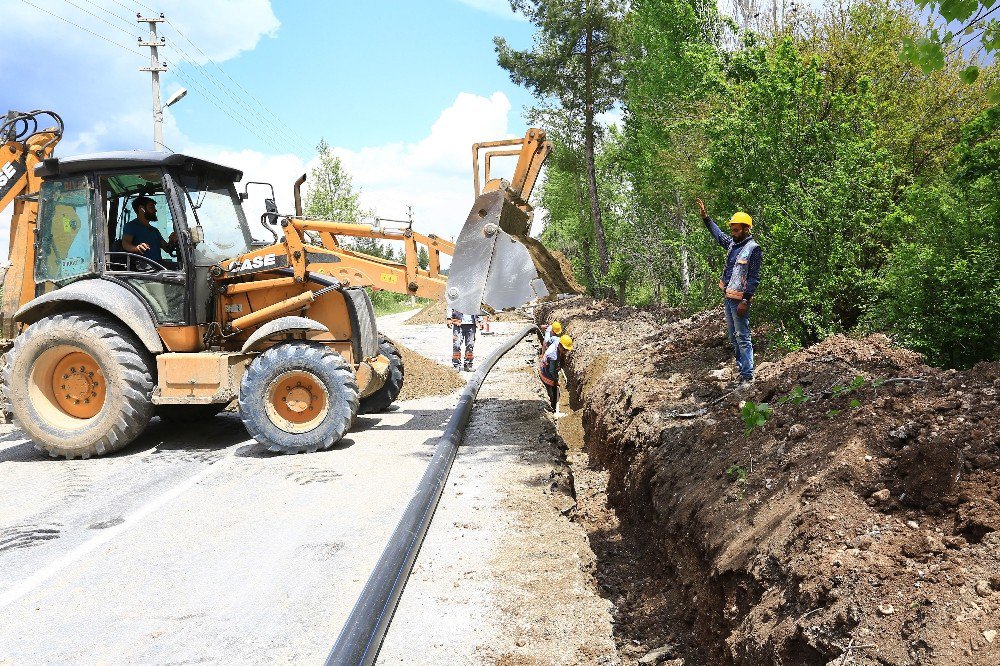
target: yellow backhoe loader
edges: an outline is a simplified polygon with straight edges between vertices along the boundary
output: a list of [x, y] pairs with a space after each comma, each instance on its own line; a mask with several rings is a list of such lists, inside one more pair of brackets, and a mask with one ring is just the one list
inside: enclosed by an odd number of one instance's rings
[[[0, 323], [5, 351], [2, 389], [12, 415], [39, 448], [54, 456], [86, 458], [122, 449], [142, 432], [154, 414], [184, 420], [217, 413], [237, 397], [240, 415], [250, 434], [272, 451], [294, 453], [329, 448], [346, 434], [360, 409], [383, 410], [397, 397], [403, 381], [403, 365], [391, 344], [379, 337], [371, 302], [362, 285], [433, 297], [442, 284], [436, 251], [455, 251], [454, 271], [463, 250], [430, 236], [404, 235], [404, 242], [421, 240], [432, 249], [432, 271], [417, 270], [415, 249], [403, 265], [379, 262], [339, 246], [335, 234], [357, 235], [360, 230], [334, 222], [279, 215], [272, 199], [263, 220], [281, 228], [282, 238], [268, 245], [254, 244], [235, 185], [243, 176], [238, 170], [186, 155], [135, 151], [55, 158], [52, 151], [62, 136], [62, 122], [53, 112], [10, 113], [0, 127], [0, 211], [13, 203], [8, 269], [4, 277]], [[504, 184], [486, 192], [494, 207], [487, 211], [474, 207], [472, 216], [507, 232], [511, 204], [523, 217], [525, 202]], [[325, 246], [306, 243], [306, 232], [320, 233]], [[53, 118], [56, 126], [39, 130], [40, 119]], [[482, 277], [500, 268], [495, 261]]]

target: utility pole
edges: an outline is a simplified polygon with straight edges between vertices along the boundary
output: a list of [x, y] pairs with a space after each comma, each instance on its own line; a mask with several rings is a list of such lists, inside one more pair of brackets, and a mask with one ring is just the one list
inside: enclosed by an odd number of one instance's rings
[[154, 150], [161, 151], [165, 150], [163, 142], [163, 111], [161, 102], [160, 83], [159, 74], [168, 70], [165, 62], [160, 63], [158, 55], [158, 48], [165, 45], [166, 39], [157, 35], [157, 24], [165, 21], [164, 13], [160, 13], [158, 17], [143, 17], [141, 13], [137, 13], [137, 22], [149, 24], [149, 36], [146, 42], [140, 37], [137, 42], [140, 47], [150, 47], [150, 66], [142, 68], [138, 71], [150, 72], [152, 80], [153, 124], [154, 144]]

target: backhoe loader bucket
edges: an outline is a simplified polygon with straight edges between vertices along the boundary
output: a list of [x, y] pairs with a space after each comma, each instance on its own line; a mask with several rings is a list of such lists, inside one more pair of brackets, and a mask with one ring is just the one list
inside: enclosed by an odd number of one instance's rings
[[536, 271], [531, 255], [525, 247], [514, 238], [527, 232], [528, 215], [512, 202], [505, 191], [499, 189], [482, 194], [478, 197], [457, 240], [450, 271], [446, 296], [448, 305], [459, 312], [478, 313], [483, 303], [496, 310], [516, 307], [550, 293]]
[[[543, 130], [532, 128], [527, 131], [523, 139], [508, 139], [474, 144], [472, 148], [474, 185], [477, 198], [455, 245], [446, 294], [448, 305], [461, 312], [476, 313], [484, 304], [495, 310], [517, 307], [533, 300], [560, 293], [581, 293], [582, 289], [565, 271], [565, 267], [538, 241], [528, 236], [532, 209], [528, 201], [542, 165], [553, 148]], [[491, 157], [519, 156], [511, 182], [490, 178]], [[485, 154], [484, 167], [485, 185], [480, 193], [479, 151], [483, 149], [497, 149]]]

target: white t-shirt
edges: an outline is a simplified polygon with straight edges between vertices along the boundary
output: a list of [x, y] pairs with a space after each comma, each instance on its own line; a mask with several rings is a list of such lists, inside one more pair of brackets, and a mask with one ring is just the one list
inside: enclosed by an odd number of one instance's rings
[[544, 341], [543, 343], [546, 348], [554, 341], [558, 342], [560, 336], [555, 334], [552, 329], [551, 324], [546, 330], [544, 336]]
[[[461, 315], [461, 323], [464, 325], [471, 324], [475, 324], [476, 322], [477, 315], [473, 315], [461, 313], [457, 313]], [[447, 313], [446, 318], [450, 320], [456, 318], [456, 312], [451, 307], [447, 308]]]
[[550, 361], [558, 359], [558, 350], [559, 342], [558, 337], [555, 341], [548, 345], [543, 358], [546, 364]]

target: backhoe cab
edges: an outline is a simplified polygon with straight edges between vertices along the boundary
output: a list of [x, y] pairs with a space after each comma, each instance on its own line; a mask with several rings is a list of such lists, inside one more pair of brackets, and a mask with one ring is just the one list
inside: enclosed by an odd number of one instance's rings
[[14, 341], [4, 363], [3, 386], [12, 414], [39, 447], [54, 456], [87, 457], [119, 450], [140, 434], [153, 415], [185, 420], [214, 414], [238, 397], [241, 417], [251, 435], [273, 451], [300, 452], [328, 448], [344, 436], [360, 410], [381, 411], [394, 401], [402, 386], [403, 368], [397, 351], [378, 335], [372, 305], [364, 289], [349, 288], [319, 272], [325, 258], [303, 249], [300, 235], [285, 223], [283, 241], [262, 247], [253, 243], [235, 185], [242, 177], [240, 171], [185, 155], [137, 152], [96, 154], [59, 160], [51, 158], [51, 144], [38, 151], [37, 133], [23, 133], [6, 142], [20, 148], [21, 192], [0, 191], [7, 198], [19, 198], [12, 223], [11, 266], [4, 279], [4, 333]]

